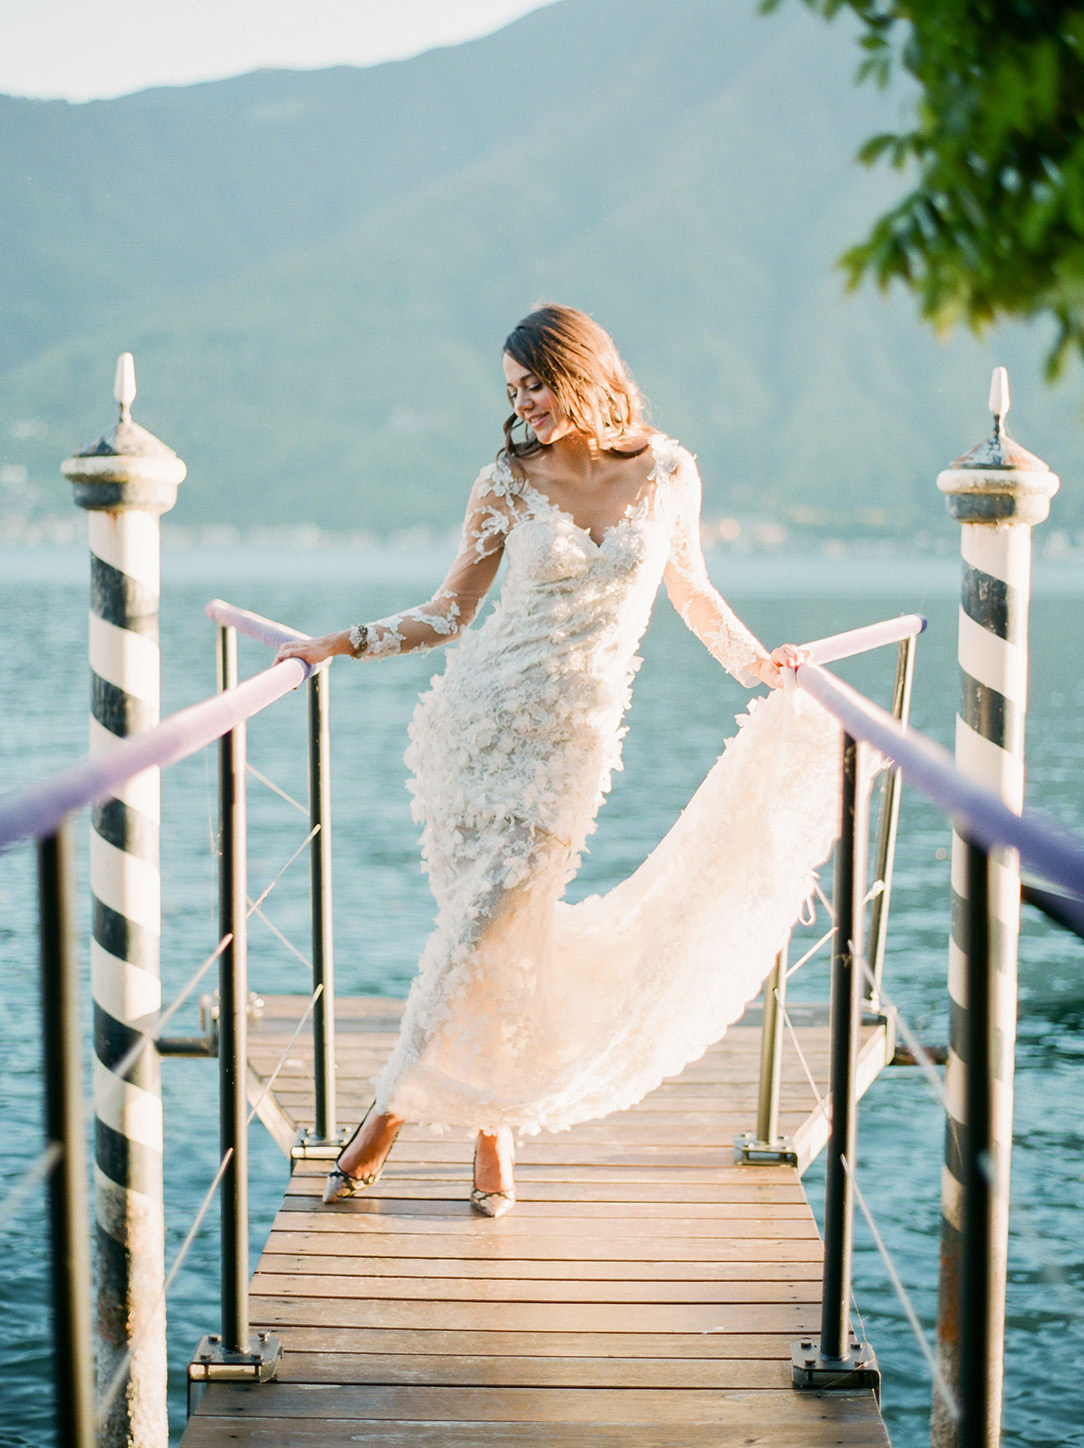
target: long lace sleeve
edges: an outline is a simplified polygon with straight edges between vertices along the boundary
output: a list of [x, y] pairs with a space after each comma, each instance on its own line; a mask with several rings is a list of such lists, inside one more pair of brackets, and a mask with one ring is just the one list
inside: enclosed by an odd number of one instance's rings
[[483, 470], [472, 489], [461, 536], [459, 552], [441, 586], [427, 602], [367, 625], [367, 646], [361, 659], [374, 659], [402, 653], [430, 649], [452, 641], [472, 622], [498, 571], [506, 534], [514, 519], [511, 478], [494, 464]]
[[762, 681], [749, 669], [757, 660], [768, 656], [768, 652], [738, 617], [714, 587], [708, 575], [700, 541], [701, 480], [693, 458], [682, 449], [677, 451], [676, 465], [670, 479], [674, 517], [670, 552], [664, 575], [668, 595], [686, 625], [704, 644], [715, 658], [746, 687], [754, 687]]

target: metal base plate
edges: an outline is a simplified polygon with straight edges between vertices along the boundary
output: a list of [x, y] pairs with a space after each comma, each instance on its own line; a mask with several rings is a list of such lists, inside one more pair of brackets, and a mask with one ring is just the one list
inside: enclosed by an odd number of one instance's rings
[[290, 1151], [291, 1161], [308, 1160], [335, 1161], [353, 1133], [353, 1128], [341, 1128], [332, 1139], [318, 1137], [312, 1127], [306, 1127], [300, 1133]]
[[798, 1164], [797, 1150], [792, 1139], [783, 1135], [766, 1142], [758, 1141], [754, 1132], [744, 1132], [734, 1139], [734, 1159], [736, 1163], [756, 1165], [789, 1165], [797, 1168]]
[[270, 1332], [259, 1332], [251, 1352], [245, 1353], [228, 1352], [223, 1346], [219, 1335], [205, 1335], [200, 1341], [187, 1370], [189, 1384], [222, 1381], [252, 1383], [264, 1383], [273, 1379], [280, 1363], [283, 1350], [281, 1340]]
[[871, 1388], [880, 1403], [881, 1375], [876, 1356], [868, 1343], [861, 1342], [852, 1334], [847, 1358], [826, 1358], [821, 1356], [819, 1338], [807, 1338], [791, 1345], [792, 1383], [795, 1388], [819, 1390], [851, 1390]]

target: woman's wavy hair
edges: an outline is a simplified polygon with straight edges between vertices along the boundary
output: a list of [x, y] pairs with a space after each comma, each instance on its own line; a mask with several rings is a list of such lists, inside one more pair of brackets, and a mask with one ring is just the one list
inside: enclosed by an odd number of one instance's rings
[[[588, 315], [570, 307], [543, 303], [521, 320], [506, 339], [503, 350], [552, 390], [561, 408], [580, 432], [595, 439], [604, 450], [621, 451], [621, 442], [644, 425], [645, 402], [609, 334]], [[512, 460], [538, 451], [542, 446], [528, 429], [523, 440], [516, 442], [511, 433], [520, 420], [514, 412], [504, 423], [504, 455]]]

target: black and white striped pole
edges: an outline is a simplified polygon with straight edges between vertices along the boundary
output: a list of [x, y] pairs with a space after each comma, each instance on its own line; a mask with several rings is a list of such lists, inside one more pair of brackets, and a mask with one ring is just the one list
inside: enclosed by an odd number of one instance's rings
[[[160, 787], [158, 770], [148, 770], [94, 807], [89, 851], [93, 914], [91, 957], [94, 1011], [95, 1189], [98, 1272], [98, 1393], [106, 1394], [119, 1372], [123, 1378], [100, 1423], [100, 1448], [166, 1448], [168, 1437], [164, 1300], [163, 1125], [158, 1053], [145, 1049], [122, 1077], [114, 1070], [143, 1029], [153, 1029], [161, 1004], [160, 970], [161, 896], [159, 861]], [[114, 428], [61, 465], [63, 474], [73, 483], [76, 504], [88, 510], [91, 580], [89, 643], [92, 694], [90, 728], [92, 754], [121, 738], [158, 723], [160, 684], [158, 614], [160, 587], [160, 514], [171, 509], [187, 467], [173, 451], [130, 418], [136, 388], [133, 358], [126, 352], [118, 360], [115, 393], [121, 412]]]
[[[952, 856], [952, 921], [949, 951], [950, 1036], [946, 1081], [948, 1108], [942, 1187], [942, 1227], [937, 1349], [943, 1382], [956, 1388], [965, 1351], [973, 1367], [976, 1332], [984, 1337], [982, 1427], [965, 1411], [967, 1448], [998, 1444], [1000, 1431], [1017, 987], [1020, 881], [1017, 857], [999, 851], [990, 858], [985, 919], [970, 918], [981, 902], [972, 899], [969, 843], [954, 832]], [[962, 582], [958, 645], [960, 700], [956, 725], [956, 762], [960, 770], [998, 793], [1014, 810], [1022, 808], [1032, 527], [1045, 519], [1060, 481], [1044, 462], [1009, 438], [1003, 424], [1010, 402], [1006, 369], [994, 370], [989, 404], [994, 416], [994, 434], [937, 476], [951, 515], [962, 523]], [[977, 1296], [969, 1295], [965, 1254], [968, 1224], [975, 1225], [964, 1184], [975, 1181], [975, 1164], [988, 1186], [986, 1280]], [[966, 986], [969, 951], [980, 937], [989, 966], [986, 1048], [980, 1053], [968, 1045], [972, 1007]], [[964, 1430], [935, 1387], [931, 1428], [933, 1448], [964, 1445]], [[986, 1121], [989, 1135], [975, 1162], [969, 1126]], [[983, 1080], [967, 1068], [980, 1054], [989, 1063]]]

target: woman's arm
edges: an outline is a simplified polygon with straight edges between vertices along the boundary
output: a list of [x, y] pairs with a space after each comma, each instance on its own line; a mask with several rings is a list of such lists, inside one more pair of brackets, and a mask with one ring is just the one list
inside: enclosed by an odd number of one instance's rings
[[674, 489], [675, 523], [664, 578], [669, 598], [688, 628], [701, 640], [716, 659], [744, 685], [751, 688], [761, 682], [777, 688], [782, 684], [781, 668], [801, 663], [801, 651], [790, 645], [783, 645], [769, 654], [716, 590], [708, 575], [700, 541], [701, 481], [693, 457], [683, 452], [682, 459], [669, 484]]
[[[514, 517], [506, 490], [495, 480], [492, 469], [483, 470], [470, 496], [458, 555], [437, 592], [425, 603], [366, 625], [280, 646], [275, 663], [287, 658], [300, 658], [312, 665], [339, 654], [360, 658], [379, 658], [399, 653], [426, 650], [449, 642], [472, 622], [499, 569], [505, 537]], [[354, 646], [360, 635], [363, 644], [359, 651]]]

